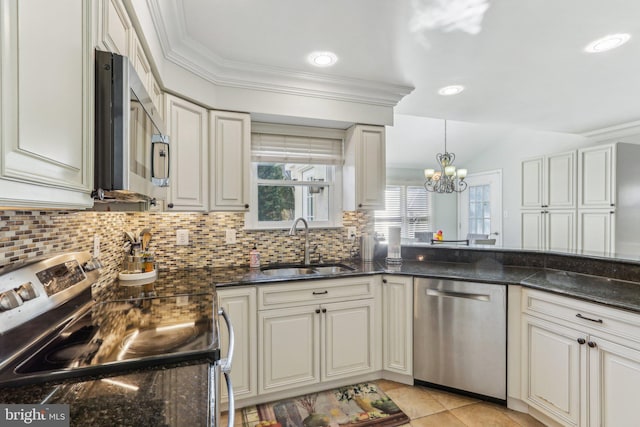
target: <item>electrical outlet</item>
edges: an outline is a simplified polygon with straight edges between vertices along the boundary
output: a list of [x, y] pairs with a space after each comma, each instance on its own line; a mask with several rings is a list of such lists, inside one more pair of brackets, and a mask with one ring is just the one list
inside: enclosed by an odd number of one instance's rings
[[94, 235], [93, 244], [93, 258], [97, 258], [96, 259], [100, 257], [100, 238], [98, 234]]
[[225, 232], [225, 243], [228, 244], [235, 244], [236, 242], [236, 230], [234, 229], [226, 229]]
[[352, 227], [347, 227], [347, 238], [350, 240], [355, 240], [356, 236], [356, 227], [350, 226]]
[[185, 229], [180, 229], [176, 230], [176, 244], [179, 245], [188, 245], [189, 243], [189, 230]]

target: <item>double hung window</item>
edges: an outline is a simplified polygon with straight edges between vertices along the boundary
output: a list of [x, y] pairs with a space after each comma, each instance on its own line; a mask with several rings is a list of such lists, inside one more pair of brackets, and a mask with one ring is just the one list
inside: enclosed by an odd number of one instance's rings
[[431, 193], [427, 192], [423, 186], [399, 185], [387, 185], [385, 192], [385, 209], [374, 211], [375, 227], [375, 231], [386, 238], [390, 235], [388, 231], [390, 227], [401, 227], [401, 236], [404, 238], [415, 238], [417, 232], [431, 232]]
[[317, 130], [310, 128], [262, 125], [258, 124], [254, 128], [252, 134], [252, 154], [251, 205], [257, 207], [246, 215], [246, 228], [259, 229], [289, 228], [297, 217], [304, 217], [308, 222], [310, 227], [336, 227], [341, 225], [342, 218], [341, 191], [343, 131]]

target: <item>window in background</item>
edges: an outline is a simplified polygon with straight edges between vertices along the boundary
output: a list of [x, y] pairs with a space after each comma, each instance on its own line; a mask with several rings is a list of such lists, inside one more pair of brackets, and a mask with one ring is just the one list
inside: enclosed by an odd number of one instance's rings
[[491, 234], [490, 185], [479, 185], [477, 186], [469, 186], [469, 226], [468, 230], [470, 234]]
[[251, 206], [258, 207], [246, 214], [245, 223], [247, 228], [255, 229], [276, 228], [289, 228], [297, 217], [304, 217], [308, 222], [310, 227], [331, 227], [340, 226], [342, 221], [341, 186], [342, 139], [307, 136], [265, 133], [252, 133], [252, 144]]
[[374, 212], [375, 226], [375, 231], [388, 239], [388, 231], [389, 227], [401, 227], [401, 236], [404, 238], [416, 238], [416, 233], [425, 232], [431, 232], [431, 194], [425, 190], [423, 186], [393, 186], [391, 185], [386, 187], [385, 194], [385, 210], [377, 210]]

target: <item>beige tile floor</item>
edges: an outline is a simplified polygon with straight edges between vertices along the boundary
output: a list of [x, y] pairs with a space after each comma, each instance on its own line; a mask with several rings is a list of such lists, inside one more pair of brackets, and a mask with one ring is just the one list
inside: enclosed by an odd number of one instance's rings
[[[513, 411], [501, 406], [462, 396], [433, 389], [416, 386], [409, 386], [385, 380], [377, 380], [377, 384], [404, 412], [411, 419], [410, 424], [401, 427], [543, 427], [544, 425], [528, 415], [519, 412]], [[241, 410], [237, 410], [234, 426], [242, 426]], [[227, 417], [225, 413], [220, 427], [227, 427]]]

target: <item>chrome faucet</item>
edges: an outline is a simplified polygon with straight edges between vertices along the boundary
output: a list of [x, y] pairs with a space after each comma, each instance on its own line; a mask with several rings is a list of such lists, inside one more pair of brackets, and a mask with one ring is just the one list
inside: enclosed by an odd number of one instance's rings
[[297, 234], [297, 228], [298, 222], [302, 221], [304, 225], [305, 229], [304, 252], [304, 265], [310, 265], [309, 242], [309, 229], [308, 222], [302, 217], [298, 217], [294, 222], [289, 232], [289, 236], [293, 236]]

